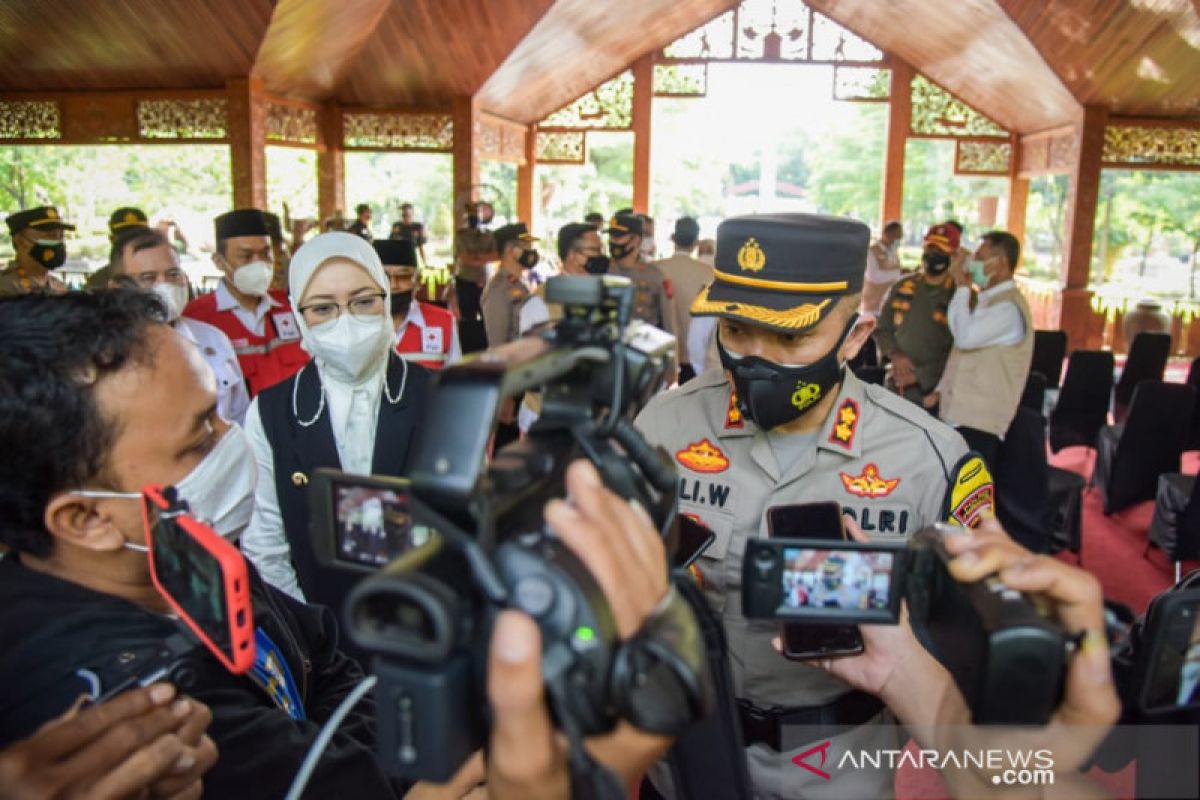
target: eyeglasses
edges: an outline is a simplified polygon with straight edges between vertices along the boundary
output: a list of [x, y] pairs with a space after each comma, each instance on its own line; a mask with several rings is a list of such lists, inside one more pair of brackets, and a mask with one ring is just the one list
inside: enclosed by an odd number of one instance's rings
[[384, 302], [386, 295], [382, 293], [368, 295], [356, 297], [344, 305], [336, 303], [323, 302], [300, 307], [300, 311], [308, 322], [314, 325], [337, 319], [345, 308], [353, 317], [362, 318], [378, 316], [384, 312]]

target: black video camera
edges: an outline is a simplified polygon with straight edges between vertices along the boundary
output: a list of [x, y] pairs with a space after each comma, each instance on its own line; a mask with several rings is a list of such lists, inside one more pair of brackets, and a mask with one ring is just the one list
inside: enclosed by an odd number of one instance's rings
[[972, 711], [972, 720], [978, 724], [1045, 725], [1061, 700], [1068, 654], [1074, 642], [1025, 595], [1004, 585], [995, 575], [971, 584], [958, 583], [945, 567], [950, 558], [941, 541], [945, 526], [935, 525], [920, 531], [906, 543], [864, 543], [811, 539], [756, 539], [748, 542], [743, 563], [743, 604], [745, 617], [811, 625], [896, 624], [902, 597], [907, 603], [914, 632], [925, 646], [949, 670]]
[[[545, 527], [542, 510], [549, 499], [563, 496], [565, 467], [576, 458], [589, 458], [610, 490], [645, 507], [663, 532], [673, 523], [675, 475], [669, 458], [647, 445], [630, 419], [658, 388], [674, 346], [673, 338], [644, 323], [631, 323], [633, 292], [629, 280], [607, 275], [550, 279], [545, 300], [563, 307], [563, 317], [542, 333], [489, 351], [441, 372], [407, 482], [366, 479], [356, 491], [353, 476], [323, 476], [327, 524], [317, 551], [324, 563], [370, 571], [389, 558], [396, 557], [353, 588], [345, 609], [346, 626], [355, 645], [373, 654], [380, 756], [388, 772], [412, 780], [446, 781], [487, 740], [486, 659], [495, 616], [506, 607], [526, 612], [539, 624], [543, 644], [542, 670], [550, 712], [571, 744], [573, 780], [589, 769], [582, 738], [609, 731], [622, 718], [647, 731], [675, 736], [711, 708], [713, 689], [695, 608], [674, 591], [634, 637], [621, 642], [605, 596], [583, 563]], [[535, 388], [542, 390], [542, 414], [525, 438], [498, 451], [489, 463], [487, 452], [503, 401]]]

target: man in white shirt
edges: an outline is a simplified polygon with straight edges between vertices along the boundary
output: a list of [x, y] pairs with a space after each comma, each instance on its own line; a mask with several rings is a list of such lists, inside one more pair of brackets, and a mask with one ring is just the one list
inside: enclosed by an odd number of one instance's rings
[[[1020, 242], [1011, 234], [1000, 230], [985, 234], [969, 265], [967, 251], [960, 249], [952, 261], [950, 272], [957, 286], [948, 309], [949, 326], [954, 338], [954, 346], [937, 391], [927, 397], [926, 406], [940, 404], [940, 417], [947, 423], [956, 427], [972, 449], [994, 464], [1003, 437], [1017, 411], [1027, 378], [1032, 357], [1034, 332], [1029, 306], [1012, 279], [1020, 257]], [[974, 310], [971, 306], [971, 283], [981, 288]]]
[[886, 223], [879, 239], [875, 240], [869, 248], [863, 290], [862, 313], [877, 316], [891, 287], [902, 275], [901, 265], [898, 255], [898, 247], [903, 235], [903, 226], [897, 219]]
[[673, 287], [673, 293], [669, 300], [672, 314], [672, 325], [677, 338], [677, 356], [680, 367], [680, 386], [702, 371], [705, 349], [693, 352], [690, 346], [691, 305], [703, 288], [713, 281], [713, 267], [693, 257], [701, 229], [696, 220], [690, 217], [682, 217], [676, 221], [673, 236], [674, 252], [672, 256], [655, 263]]
[[160, 232], [146, 228], [136, 228], [118, 236], [114, 243], [110, 260], [112, 285], [117, 286], [128, 284], [157, 293], [167, 309], [169, 323], [185, 338], [192, 342], [212, 369], [217, 379], [218, 413], [226, 420], [242, 424], [250, 401], [245, 381], [231, 342], [221, 330], [207, 323], [180, 316], [188, 300], [187, 278], [179, 266], [177, 251]]

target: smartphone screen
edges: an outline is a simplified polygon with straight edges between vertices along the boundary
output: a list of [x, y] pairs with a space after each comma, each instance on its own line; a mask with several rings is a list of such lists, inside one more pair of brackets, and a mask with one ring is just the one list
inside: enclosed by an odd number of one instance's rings
[[1200, 612], [1200, 607], [1194, 601], [1169, 603], [1162, 610], [1163, 619], [1156, 631], [1151, 647], [1150, 665], [1143, 694], [1143, 708], [1153, 711], [1173, 710], [1200, 707]]
[[333, 484], [335, 512], [336, 557], [340, 560], [367, 567], [381, 567], [428, 540], [429, 530], [421, 526], [414, 527], [406, 492], [396, 488], [388, 488], [337, 481]]
[[841, 506], [836, 502], [816, 502], [772, 507], [767, 510], [768, 535], [772, 537], [787, 538], [822, 538], [847, 540]]
[[[847, 538], [840, 503], [830, 501], [776, 506], [767, 510], [768, 536], [775, 537], [820, 538], [843, 540]], [[862, 652], [864, 646], [857, 626], [806, 625], [800, 622], [781, 625], [785, 656], [792, 658], [813, 658], [831, 655], [846, 655]]]
[[148, 506], [152, 527], [152, 553], [153, 567], [160, 589], [170, 597], [204, 633], [212, 644], [232, 662], [236, 661], [231, 639], [231, 622], [228, 616], [228, 600], [221, 566], [216, 557], [182, 526], [178, 514], [163, 512], [151, 502]]
[[785, 547], [783, 551], [784, 567], [782, 574], [783, 601], [776, 613], [783, 615], [814, 609], [849, 612], [855, 615], [870, 611], [888, 611], [891, 607], [892, 581], [895, 558], [894, 552], [869, 552], [811, 548]]
[[677, 517], [678, 523], [678, 540], [672, 556], [672, 567], [676, 569], [687, 569], [715, 540], [715, 533], [702, 523], [687, 516], [681, 515]]

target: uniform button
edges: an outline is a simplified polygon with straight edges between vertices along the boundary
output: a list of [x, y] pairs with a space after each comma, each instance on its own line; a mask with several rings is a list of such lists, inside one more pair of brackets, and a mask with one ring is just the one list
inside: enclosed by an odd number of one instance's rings
[[297, 471], [292, 474], [291, 479], [295, 486], [299, 487], [307, 485], [309, 481], [307, 475], [300, 471]]

